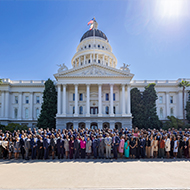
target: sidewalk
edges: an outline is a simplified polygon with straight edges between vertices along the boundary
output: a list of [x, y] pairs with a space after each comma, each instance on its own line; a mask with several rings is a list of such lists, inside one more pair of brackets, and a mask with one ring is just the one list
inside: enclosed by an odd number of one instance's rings
[[17, 160], [6, 161], [0, 160], [0, 188], [2, 189], [6, 188], [13, 189], [52, 189], [75, 188], [85, 188], [89, 189], [94, 188], [112, 189], [117, 188], [117, 189], [124, 188], [143, 188], [147, 189], [154, 188], [190, 188], [190, 164], [189, 160], [119, 160], [115, 161], [103, 160], [77, 160], [75, 161], [69, 160], [27, 161]]

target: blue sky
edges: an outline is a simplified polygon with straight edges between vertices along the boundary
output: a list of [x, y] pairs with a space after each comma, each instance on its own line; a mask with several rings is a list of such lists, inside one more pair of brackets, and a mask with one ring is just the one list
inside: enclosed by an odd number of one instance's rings
[[138, 80], [143, 79], [167, 79], [190, 78], [190, 0], [180, 0], [180, 6], [172, 3], [179, 0], [168, 0], [167, 5], [160, 0], [120, 0], [104, 1], [100, 0], [68, 1], [64, 0], [56, 1], [52, 0], [47, 1], [11, 0], [9, 1], [0, 1], [0, 78], [9, 78], [13, 80], [45, 80], [49, 78], [54, 79], [53, 74], [57, 73], [57, 64], [65, 63], [71, 69], [71, 61], [81, 37], [88, 29], [87, 23], [91, 18], [95, 17], [99, 25], [98, 28], [106, 34], [112, 47], [113, 51], [118, 61], [118, 68], [124, 63], [130, 64], [131, 72], [135, 74], [134, 79]]

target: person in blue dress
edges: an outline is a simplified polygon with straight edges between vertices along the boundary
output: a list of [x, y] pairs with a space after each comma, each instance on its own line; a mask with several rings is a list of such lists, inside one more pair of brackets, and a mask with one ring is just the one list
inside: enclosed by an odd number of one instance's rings
[[127, 159], [129, 158], [130, 154], [130, 149], [128, 137], [127, 135], [125, 139], [124, 150], [124, 154]]

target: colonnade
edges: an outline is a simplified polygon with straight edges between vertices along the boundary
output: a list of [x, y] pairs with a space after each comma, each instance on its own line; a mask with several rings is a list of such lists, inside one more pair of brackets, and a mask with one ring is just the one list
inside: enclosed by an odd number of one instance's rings
[[114, 58], [108, 55], [95, 53], [96, 54], [91, 53], [89, 54], [87, 54], [81, 55], [77, 57], [73, 60], [73, 67], [76, 67], [90, 63], [98, 63], [100, 64], [109, 66], [114, 67], [116, 66], [116, 62]]
[[[66, 116], [66, 101], [67, 103], [66, 96], [66, 84], [63, 84], [63, 92], [61, 95], [61, 84], [58, 84], [58, 108], [57, 112], [59, 116], [60, 115], [64, 117]], [[122, 116], [124, 116], [127, 114], [131, 114], [130, 95], [130, 85], [127, 85], [127, 103], [125, 100], [126, 88], [126, 84], [122, 84]], [[86, 84], [86, 117], [89, 117], [90, 115], [90, 84]], [[98, 116], [101, 117], [102, 115], [102, 85], [104, 84], [98, 84]], [[74, 84], [75, 94], [75, 101], [74, 103], [75, 107], [74, 116], [77, 117], [78, 117], [78, 107], [79, 109], [78, 102], [79, 101], [78, 94], [78, 85], [80, 84]], [[113, 117], [115, 115], [113, 111], [113, 104], [114, 106], [113, 99], [113, 90], [114, 84], [109, 84], [110, 88], [110, 100], [109, 98], [110, 104], [110, 114], [109, 112], [110, 117]], [[61, 101], [62, 103], [62, 109], [61, 108]], [[126, 107], [126, 103], [127, 105], [127, 110]], [[61, 113], [61, 109], [62, 111]]]

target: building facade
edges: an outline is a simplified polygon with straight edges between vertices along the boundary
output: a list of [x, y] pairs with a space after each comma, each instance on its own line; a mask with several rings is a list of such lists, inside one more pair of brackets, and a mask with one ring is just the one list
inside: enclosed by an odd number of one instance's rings
[[[95, 21], [94, 27], [96, 29], [87, 31], [82, 37], [78, 46], [76, 52], [71, 61], [72, 68], [68, 69], [63, 63], [59, 69], [55, 76], [58, 95], [57, 99], [58, 101], [56, 119], [56, 127], [61, 129], [66, 128], [99, 128], [101, 129], [106, 127], [115, 128], [125, 127], [132, 128], [132, 119], [130, 97], [130, 92], [131, 88], [137, 87], [140, 91], [144, 91], [144, 87], [151, 83], [156, 83], [155, 89], [157, 90], [158, 99], [156, 103], [157, 107], [157, 114], [161, 120], [166, 120], [168, 115], [169, 116], [173, 115], [182, 120], [183, 113], [182, 100], [182, 88], [177, 87], [180, 81], [185, 80], [190, 81], [190, 79], [166, 80], [146, 81], [148, 80], [132, 80], [134, 75], [129, 70], [129, 65], [124, 64], [122, 68], [117, 68], [117, 60], [113, 53], [107, 37], [103, 32], [97, 29], [98, 25]], [[38, 116], [39, 116], [43, 99], [42, 98], [44, 87], [44, 81], [12, 81], [9, 79], [3, 79], [3, 83], [0, 87], [0, 123], [5, 125], [11, 122], [23, 124], [27, 124], [30, 128], [36, 126]], [[188, 99], [188, 87], [185, 93], [185, 104]]]

